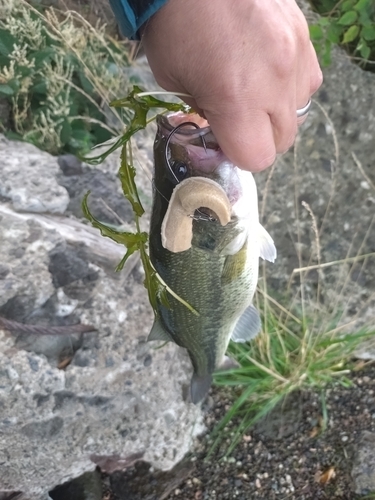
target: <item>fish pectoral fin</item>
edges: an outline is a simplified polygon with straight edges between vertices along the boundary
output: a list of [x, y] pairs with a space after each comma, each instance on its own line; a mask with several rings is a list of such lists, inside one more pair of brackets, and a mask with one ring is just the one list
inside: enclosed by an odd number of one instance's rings
[[147, 341], [162, 341], [167, 342], [171, 341], [171, 337], [170, 336], [163, 327], [159, 319], [155, 318], [154, 322], [149, 335], [147, 339]]
[[241, 365], [235, 360], [232, 358], [228, 356], [224, 356], [223, 360], [219, 366], [216, 371], [218, 372], [223, 371], [224, 371], [241, 368], [240, 367]]
[[247, 342], [257, 336], [261, 329], [261, 321], [259, 313], [253, 305], [249, 305], [239, 319], [235, 327], [231, 337], [231, 341], [242, 343]]
[[264, 227], [259, 223], [259, 231], [258, 238], [259, 236], [260, 254], [261, 258], [270, 262], [274, 262], [276, 258], [277, 254], [276, 248], [272, 238]]
[[212, 383], [212, 375], [208, 374], [200, 376], [194, 373], [192, 377], [191, 384], [191, 400], [193, 404], [197, 404], [199, 402], [204, 399], [208, 392]]
[[247, 247], [246, 242], [238, 253], [234, 255], [228, 255], [225, 259], [221, 277], [221, 281], [224, 286], [239, 278], [244, 271], [246, 265], [247, 253]]

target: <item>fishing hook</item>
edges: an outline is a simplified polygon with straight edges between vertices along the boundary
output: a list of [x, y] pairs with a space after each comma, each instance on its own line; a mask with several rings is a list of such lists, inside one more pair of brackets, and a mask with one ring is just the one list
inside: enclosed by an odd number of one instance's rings
[[[170, 142], [174, 134], [181, 128], [189, 125], [193, 126], [197, 129], [201, 129], [200, 128], [195, 122], [183, 122], [172, 129], [172, 130], [169, 134], [166, 141], [164, 154], [165, 156], [165, 161], [170, 171], [174, 177], [177, 183], [181, 182], [180, 181], [175, 174], [170, 164], [168, 156], [168, 150]], [[201, 140], [206, 153], [207, 153], [207, 148], [205, 140], [203, 136], [201, 136]]]

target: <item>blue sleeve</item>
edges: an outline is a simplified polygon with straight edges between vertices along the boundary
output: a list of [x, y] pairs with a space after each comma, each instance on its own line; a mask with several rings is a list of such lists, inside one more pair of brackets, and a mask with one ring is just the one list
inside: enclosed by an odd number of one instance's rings
[[139, 35], [138, 30], [149, 18], [167, 2], [167, 0], [110, 0], [110, 3], [121, 31], [127, 38], [134, 40], [139, 40]]

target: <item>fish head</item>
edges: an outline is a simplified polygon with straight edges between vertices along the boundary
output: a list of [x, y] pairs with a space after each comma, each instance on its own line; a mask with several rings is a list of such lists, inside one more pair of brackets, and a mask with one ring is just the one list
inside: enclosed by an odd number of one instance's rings
[[[228, 159], [221, 149], [207, 121], [197, 114], [188, 114], [180, 112], [157, 116], [158, 130], [154, 146], [155, 160], [155, 173], [154, 182], [155, 188], [166, 200], [170, 200], [173, 191], [176, 186], [187, 178], [197, 177], [210, 179], [224, 190], [232, 209], [232, 216], [244, 217], [255, 211], [257, 216], [257, 193], [255, 183], [252, 174], [239, 169]], [[247, 195], [247, 206], [240, 203], [245, 193], [251, 197], [250, 203]], [[205, 207], [208, 215], [210, 211], [209, 207]]]

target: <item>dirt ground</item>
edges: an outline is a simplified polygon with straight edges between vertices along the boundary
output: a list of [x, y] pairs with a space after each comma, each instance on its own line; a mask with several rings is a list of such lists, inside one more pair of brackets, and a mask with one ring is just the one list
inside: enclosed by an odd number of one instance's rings
[[[245, 500], [252, 498], [262, 500], [354, 500], [374, 497], [357, 495], [352, 475], [353, 464], [363, 431], [375, 431], [375, 367], [370, 365], [350, 376], [351, 387], [345, 388], [337, 383], [324, 394], [328, 417], [323, 421], [322, 393], [311, 392], [295, 395], [274, 412], [267, 419], [245, 434], [231, 456], [223, 458], [237, 421], [228, 427], [228, 439], [224, 439], [219, 449], [206, 461], [207, 454], [211, 446], [209, 432], [198, 441], [192, 454], [173, 471], [166, 473], [151, 471], [148, 465], [141, 462], [126, 471], [114, 473], [111, 477], [105, 477], [103, 483], [103, 500], [217, 500], [232, 499]], [[224, 414], [231, 400], [223, 393], [213, 389], [211, 397], [212, 406], [206, 416], [206, 423], [210, 430]]]

